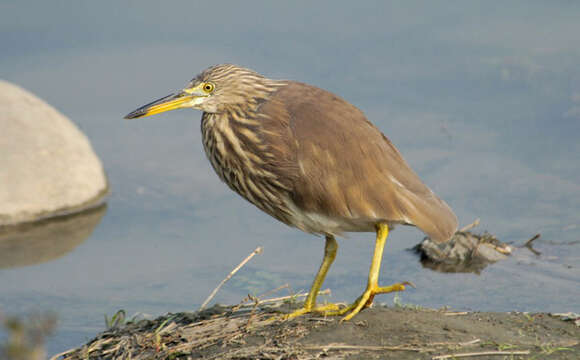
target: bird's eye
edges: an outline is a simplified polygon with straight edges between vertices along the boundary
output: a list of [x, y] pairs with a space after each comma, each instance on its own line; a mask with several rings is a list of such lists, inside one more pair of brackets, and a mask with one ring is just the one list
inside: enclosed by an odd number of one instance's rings
[[203, 91], [209, 94], [209, 93], [213, 92], [214, 88], [215, 88], [214, 84], [208, 82], [203, 85]]

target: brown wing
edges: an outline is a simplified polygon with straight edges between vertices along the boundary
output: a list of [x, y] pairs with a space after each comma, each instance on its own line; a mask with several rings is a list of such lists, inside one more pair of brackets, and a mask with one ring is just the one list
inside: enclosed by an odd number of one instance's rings
[[289, 82], [287, 86], [280, 88], [267, 103], [262, 106], [261, 111], [264, 116], [263, 135], [271, 145], [273, 152], [286, 159], [284, 163], [293, 164], [286, 169], [280, 168], [280, 172], [287, 171], [285, 179], [293, 179], [291, 196], [298, 207], [302, 210], [332, 217], [372, 223], [383, 221], [411, 224], [418, 227], [435, 241], [447, 241], [457, 229], [457, 220], [451, 209], [428, 188], [408, 165], [394, 146], [374, 125], [370, 123], [359, 109], [332, 93], [303, 83]]

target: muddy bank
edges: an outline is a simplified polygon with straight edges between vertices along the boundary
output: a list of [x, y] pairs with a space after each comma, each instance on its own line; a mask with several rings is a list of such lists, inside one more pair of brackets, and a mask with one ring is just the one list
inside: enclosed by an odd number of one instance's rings
[[216, 306], [200, 313], [185, 313], [169, 314], [153, 320], [141, 320], [105, 331], [85, 345], [53, 358], [58, 359], [231, 359], [440, 359], [467, 358], [490, 359], [580, 359], [580, 328], [572, 321], [564, 321], [561, 317], [545, 314], [460, 312], [403, 307], [376, 307], [364, 310], [351, 321], [341, 323], [338, 317], [305, 316], [291, 321], [271, 320], [277, 317], [281, 308], [239, 308]]

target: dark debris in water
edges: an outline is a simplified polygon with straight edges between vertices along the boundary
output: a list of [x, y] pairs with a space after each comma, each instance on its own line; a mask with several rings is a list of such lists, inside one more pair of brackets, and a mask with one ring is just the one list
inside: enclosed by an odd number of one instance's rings
[[509, 245], [502, 242], [490, 233], [476, 234], [469, 231], [457, 231], [448, 242], [442, 243], [437, 243], [427, 237], [419, 244], [412, 249], [421, 256], [421, 262], [423, 266], [441, 272], [470, 272], [478, 274], [488, 265], [504, 259], [511, 255], [513, 248]]

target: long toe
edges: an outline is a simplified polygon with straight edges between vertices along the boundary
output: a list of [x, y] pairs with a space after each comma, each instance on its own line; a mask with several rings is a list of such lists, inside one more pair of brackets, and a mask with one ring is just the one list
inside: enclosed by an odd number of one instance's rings
[[374, 299], [375, 295], [380, 294], [393, 292], [398, 291], [405, 291], [405, 285], [414, 286], [411, 282], [402, 282], [383, 287], [373, 286], [369, 286], [365, 291], [354, 303], [349, 306], [334, 313], [329, 314], [332, 315], [341, 315], [348, 314], [340, 321], [348, 321], [362, 310], [363, 308], [371, 306]]

